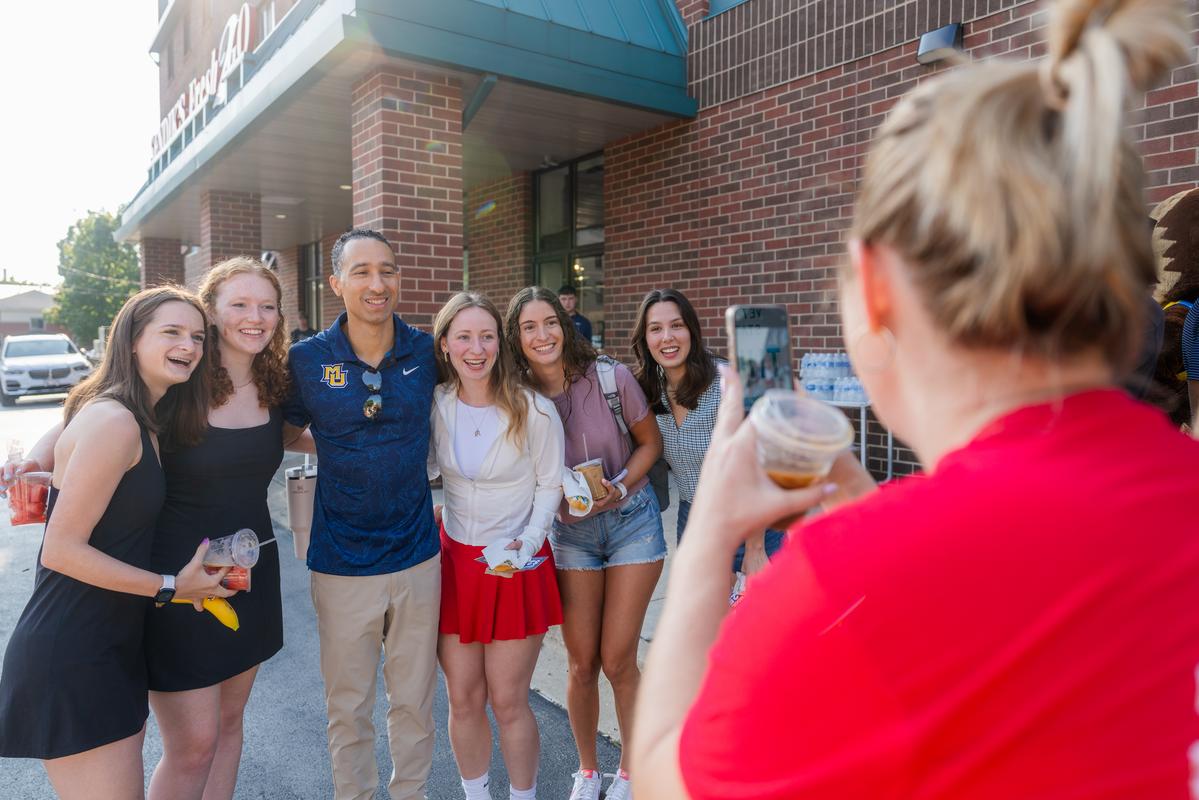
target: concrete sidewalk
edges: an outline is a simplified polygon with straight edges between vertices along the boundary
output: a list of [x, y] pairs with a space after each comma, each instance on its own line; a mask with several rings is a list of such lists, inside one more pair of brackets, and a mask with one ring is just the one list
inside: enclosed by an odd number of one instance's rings
[[[563, 708], [566, 704], [567, 657], [559, 626], [547, 633], [531, 687], [549, 701]], [[643, 665], [663, 605], [672, 557], [675, 547], [678, 499], [672, 483], [670, 508], [662, 514], [668, 549], [666, 564], [647, 611], [638, 652], [638, 662]], [[280, 532], [280, 547], [284, 557], [293, 552], [292, 542], [287, 523], [287, 506], [285, 481], [282, 468], [271, 485], [269, 501], [276, 530]], [[606, 679], [601, 676], [600, 733], [618, 744], [620, 740], [611, 688]], [[286, 454], [284, 467], [303, 463], [302, 455]], [[441, 489], [434, 489], [434, 503], [442, 502]]]

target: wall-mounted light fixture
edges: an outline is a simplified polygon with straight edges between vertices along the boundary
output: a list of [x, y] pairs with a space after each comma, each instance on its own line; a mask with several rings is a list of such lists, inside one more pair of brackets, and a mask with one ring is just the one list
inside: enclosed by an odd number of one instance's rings
[[962, 50], [964, 26], [956, 22], [921, 35], [916, 60], [923, 65], [928, 65], [940, 62], [951, 58]]

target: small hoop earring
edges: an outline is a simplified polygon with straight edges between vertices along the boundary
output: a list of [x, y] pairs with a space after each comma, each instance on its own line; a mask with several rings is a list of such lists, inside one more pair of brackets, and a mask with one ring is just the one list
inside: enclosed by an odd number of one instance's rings
[[853, 347], [855, 358], [855, 365], [864, 372], [879, 373], [890, 367], [894, 361], [897, 351], [897, 343], [893, 333], [887, 326], [883, 325], [877, 330], [863, 329], [853, 338]]

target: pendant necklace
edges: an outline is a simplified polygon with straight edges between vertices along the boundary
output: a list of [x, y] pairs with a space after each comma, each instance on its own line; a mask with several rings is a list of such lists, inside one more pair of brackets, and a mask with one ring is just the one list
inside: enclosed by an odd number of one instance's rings
[[[477, 438], [481, 436], [481, 421], [475, 418], [470, 406], [464, 402], [460, 401], [463, 408], [467, 409], [467, 414], [474, 427], [473, 433], [473, 437]], [[490, 407], [485, 407], [483, 410], [483, 420], [485, 420]]]

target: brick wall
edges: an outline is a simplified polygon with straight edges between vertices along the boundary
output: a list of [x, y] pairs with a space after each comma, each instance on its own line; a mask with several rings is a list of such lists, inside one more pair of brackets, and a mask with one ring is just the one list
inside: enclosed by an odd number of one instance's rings
[[709, 0], [677, 0], [677, 5], [682, 16], [685, 24], [689, 25], [700, 20], [708, 14], [709, 10]]
[[[722, 313], [730, 303], [783, 303], [789, 307], [797, 351], [843, 348], [836, 298], [836, 279], [862, 161], [873, 132], [897, 98], [937, 70], [915, 64], [916, 37], [948, 21], [967, 20], [965, 45], [974, 56], [1038, 57], [1046, 19], [1041, 0], [925, 0], [888, 4], [878, 0], [815, 0], [801, 4], [775, 0], [752, 0], [707, 21], [692, 2], [678, 2], [689, 24], [691, 89], [703, 107], [696, 120], [669, 124], [605, 148], [606, 308], [610, 342], [627, 342], [640, 298], [651, 288], [668, 284], [680, 289], [697, 305], [708, 345], [719, 352], [725, 348]], [[1196, 165], [1199, 126], [1198, 85], [1194, 68], [1176, 70], [1169, 85], [1152, 93], [1133, 126], [1150, 170], [1146, 202], [1151, 204], [1199, 181]], [[909, 451], [901, 451], [898, 472], [911, 470], [916, 460]], [[872, 447], [871, 467], [881, 468], [881, 450]]]
[[[238, 14], [245, 0], [184, 0], [172, 23], [172, 29], [167, 33], [166, 44], [159, 58], [160, 117], [167, 113], [192, 80], [198, 78], [209, 68], [212, 50], [218, 46], [226, 23], [230, 16]], [[252, 51], [261, 43], [262, 35], [259, 5], [252, 4]], [[280, 21], [298, 0], [274, 0], [276, 23]], [[186, 16], [190, 46], [184, 51], [184, 20]], [[170, 76], [168, 70], [168, 58], [174, 60], [174, 76]], [[168, 47], [173, 55], [167, 56]]]
[[257, 258], [261, 255], [261, 211], [259, 194], [218, 190], [208, 190], [201, 197], [201, 239], [197, 256], [187, 258], [185, 264], [187, 285], [195, 287], [207, 270], [226, 259], [241, 255]]
[[689, 91], [706, 108], [842, 64], [856, 61], [918, 39], [921, 34], [952, 22], [965, 22], [985, 18], [1014, 7], [1031, 5], [1029, 0], [859, 0], [805, 0], [749, 0], [707, 21], [695, 14], [695, 0], [681, 0], [690, 38]]
[[488, 295], [503, 313], [511, 297], [532, 280], [533, 225], [532, 178], [528, 173], [516, 173], [511, 176], [476, 186], [467, 193], [464, 211], [469, 251], [469, 288]]
[[168, 283], [184, 284], [185, 280], [184, 262], [179, 239], [143, 238], [139, 243], [139, 252], [140, 284], [142, 288]]
[[461, 87], [448, 76], [389, 68], [369, 75], [353, 90], [352, 107], [353, 217], [355, 226], [372, 228], [386, 235], [395, 247], [401, 280], [399, 311], [409, 323], [431, 329], [433, 317], [451, 292], [461, 288], [463, 216], [461, 117], [462, 105]]
[[[16, 321], [12, 322], [0, 322], [0, 344], [4, 338], [11, 335], [17, 335], [33, 333], [41, 334], [60, 333], [70, 335], [69, 331], [59, 325], [47, 323], [41, 328], [33, 329], [28, 321]], [[92, 341], [80, 341], [76, 343], [79, 347], [91, 349]]]

